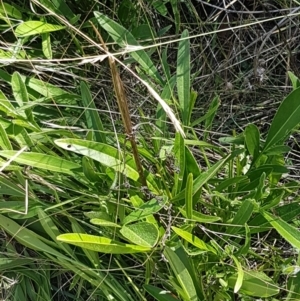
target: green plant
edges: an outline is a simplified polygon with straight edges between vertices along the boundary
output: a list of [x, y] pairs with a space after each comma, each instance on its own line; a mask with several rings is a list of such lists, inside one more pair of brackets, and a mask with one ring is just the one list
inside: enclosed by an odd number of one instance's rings
[[[158, 68], [149, 42], [141, 41], [137, 30], [134, 34], [127, 29], [131, 15], [134, 24], [139, 25], [139, 10], [131, 3], [122, 0], [118, 11], [119, 23], [103, 12], [95, 11], [83, 25], [90, 37], [77, 30], [79, 18], [64, 1], [59, 8], [47, 1], [40, 1], [41, 8], [54, 13], [55, 18], [49, 17], [34, 20], [19, 8], [6, 3], [2, 4], [1, 14], [5, 29], [15, 28], [14, 49], [1, 52], [7, 64], [22, 63], [24, 59], [34, 62], [42, 57], [48, 61], [57, 56], [52, 40], [61, 41], [66, 33], [70, 34], [73, 49], [83, 55], [86, 51], [82, 46], [86, 40], [104, 52], [93, 57], [80, 58], [80, 63], [90, 70], [79, 70], [84, 75], [108, 58], [115, 90], [108, 88], [109, 108], [113, 106], [115, 93], [118, 102], [123, 124], [102, 114], [93, 95], [93, 87], [83, 78], [74, 80], [72, 90], [19, 71], [13, 71], [7, 66], [0, 71], [5, 90], [0, 92], [0, 153], [1, 159], [0, 190], [3, 197], [0, 203], [0, 226], [8, 241], [2, 245], [1, 279], [18, 279], [20, 284], [11, 291], [14, 299], [47, 300], [52, 298], [50, 286], [60, 287], [59, 283], [67, 279], [68, 286], [64, 291], [68, 299], [85, 300], [97, 297], [104, 300], [237, 300], [254, 300], [260, 298], [296, 299], [299, 294], [298, 275], [299, 258], [293, 248], [299, 249], [299, 233], [296, 219], [300, 212], [297, 191], [299, 183], [283, 178], [289, 171], [285, 162], [285, 155], [290, 149], [284, 144], [300, 121], [298, 100], [300, 96], [299, 79], [290, 72], [294, 90], [282, 101], [267, 133], [262, 133], [256, 125], [249, 123], [241, 133], [212, 142], [210, 136], [220, 104], [220, 97], [214, 95], [207, 111], [202, 117], [195, 116], [197, 92], [192, 89], [191, 49], [189, 31], [183, 30], [179, 40], [175, 63], [169, 59], [169, 51], [166, 47], [159, 53], [162, 69]], [[154, 122], [148, 122], [145, 105], [138, 108], [139, 120], [135, 120], [127, 100], [124, 77], [120, 76], [122, 68], [138, 81], [137, 90], [151, 96], [156, 102], [149, 107], [156, 116]], [[258, 235], [264, 235], [269, 230], [271, 236], [287, 242], [288, 257], [268, 240], [259, 242]], [[177, 32], [181, 29], [178, 1], [170, 1]], [[147, 3], [164, 16], [166, 0]], [[109, 42], [114, 42], [114, 50], [127, 56], [125, 63], [112, 49]], [[100, 47], [95, 42], [99, 31], [105, 40]], [[25, 49], [28, 42], [35, 43], [34, 52]], [[200, 139], [196, 131], [201, 125], [205, 130]], [[149, 29], [148, 38], [156, 38], [158, 34]], [[121, 7], [126, 7], [129, 15], [123, 14]], [[145, 25], [147, 18], [143, 17], [140, 26]], [[13, 24], [15, 19], [25, 22]], [[77, 66], [70, 66], [75, 74]]]

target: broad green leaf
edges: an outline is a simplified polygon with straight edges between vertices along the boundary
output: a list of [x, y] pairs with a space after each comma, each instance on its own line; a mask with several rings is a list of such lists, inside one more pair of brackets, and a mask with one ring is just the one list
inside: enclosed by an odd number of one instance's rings
[[157, 287], [152, 286], [147, 284], [148, 285], [144, 285], [145, 290], [153, 297], [158, 301], [178, 301], [178, 298], [173, 297], [170, 293], [170, 292]]
[[128, 225], [124, 225], [120, 231], [121, 234], [127, 239], [131, 242], [137, 245], [145, 247], [153, 248], [156, 244], [158, 240], [159, 236], [159, 233], [157, 228], [154, 224], [146, 222], [141, 222], [137, 223]]
[[108, 239], [110, 238], [96, 236], [87, 234], [73, 233], [68, 233], [57, 236], [57, 240], [74, 245], [94, 251], [103, 253], [112, 254], [128, 254], [142, 252], [146, 252], [151, 251], [151, 248], [136, 245], [126, 244]]
[[184, 30], [181, 36], [181, 40], [179, 43], [177, 58], [177, 68], [176, 72], [177, 80], [177, 87], [179, 103], [182, 115], [183, 124], [187, 126], [189, 125], [191, 113], [190, 110], [190, 67], [191, 69], [190, 62], [190, 43], [188, 37], [189, 35], [187, 30]]
[[280, 106], [272, 122], [264, 145], [263, 152], [269, 150], [269, 148], [284, 142], [292, 130], [299, 124], [300, 120], [300, 101], [299, 103], [300, 95], [300, 87], [290, 93], [283, 101]]
[[187, 268], [181, 260], [179, 256], [170, 248], [166, 246], [164, 252], [165, 257], [166, 257], [177, 280], [182, 290], [182, 296], [183, 300], [196, 301], [198, 301], [197, 293], [194, 285], [193, 280]]
[[245, 136], [245, 140], [247, 148], [250, 154], [253, 158], [255, 161], [259, 154], [260, 140], [260, 136], [259, 129], [253, 124], [251, 124], [247, 126], [244, 133]]
[[27, 21], [22, 23], [16, 27], [15, 32], [16, 36], [20, 37], [24, 37], [34, 35], [47, 33], [56, 31], [64, 29], [65, 27], [63, 26], [52, 24], [40, 21]]
[[294, 247], [298, 249], [300, 249], [300, 233], [298, 229], [292, 226], [280, 218], [276, 216], [270, 214], [263, 210], [260, 211], [262, 215], [273, 227], [282, 237], [284, 239], [288, 242]]
[[52, 51], [51, 40], [50, 33], [44, 33], [41, 35], [42, 39], [42, 49], [44, 56], [48, 59], [52, 59]]
[[241, 206], [235, 215], [231, 223], [232, 225], [233, 226], [228, 226], [226, 233], [230, 234], [234, 234], [238, 232], [244, 225], [248, 221], [252, 214], [254, 207], [253, 201], [248, 199], [246, 200], [244, 200]]
[[[244, 271], [244, 274], [242, 286], [240, 288], [239, 293], [255, 297], [265, 298], [273, 296], [279, 293], [279, 289], [275, 283], [268, 276], [262, 272], [256, 271]], [[237, 273], [228, 279], [228, 283], [229, 287], [234, 288], [236, 284], [238, 277]]]
[[106, 143], [106, 138], [104, 132], [104, 128], [98, 112], [97, 108], [93, 99], [89, 88], [85, 82], [81, 81], [80, 86], [83, 105], [85, 109], [84, 112], [86, 117], [87, 127], [88, 129], [92, 129], [94, 134], [94, 140], [98, 142]]
[[129, 52], [129, 55], [133, 57], [141, 66], [146, 73], [147, 73], [153, 78], [160, 83], [163, 84], [163, 81], [156, 68], [147, 53], [143, 50], [130, 32], [122, 26], [116, 22], [112, 20], [103, 14], [99, 12], [94, 12], [94, 14], [101, 27], [105, 29], [113, 40], [121, 47], [132, 47], [132, 48], [136, 47], [138, 51]]
[[14, 157], [13, 161], [22, 164], [34, 167], [34, 168], [38, 168], [56, 172], [64, 173], [72, 175], [76, 172], [81, 172], [81, 166], [73, 162], [62, 159], [59, 157], [52, 156], [40, 153], [28, 152], [24, 152], [16, 156], [18, 152], [9, 150], [5, 150], [0, 152], [0, 156], [10, 159]]
[[148, 216], [158, 212], [163, 208], [166, 202], [166, 199], [160, 202], [158, 200], [154, 199], [150, 200], [151, 201], [146, 202], [128, 215], [124, 220], [123, 223], [126, 224], [140, 220], [145, 218], [148, 217]]
[[[210, 215], [206, 215], [194, 210], [192, 212], [192, 220], [196, 222], [203, 223], [212, 223], [221, 220], [221, 218], [217, 216]], [[180, 211], [183, 216], [187, 218], [187, 214], [186, 211], [181, 208], [179, 208]]]
[[179, 236], [196, 247], [200, 250], [215, 253], [213, 254], [217, 254], [216, 250], [197, 237], [193, 235], [189, 232], [183, 230], [179, 228], [172, 226], [172, 230]]
[[135, 163], [131, 157], [127, 156], [126, 163], [122, 162], [122, 157], [118, 150], [106, 144], [86, 140], [76, 139], [59, 139], [55, 140], [55, 144], [64, 149], [90, 158], [104, 165], [124, 174], [129, 178], [136, 181], [139, 179], [139, 175], [136, 169]]

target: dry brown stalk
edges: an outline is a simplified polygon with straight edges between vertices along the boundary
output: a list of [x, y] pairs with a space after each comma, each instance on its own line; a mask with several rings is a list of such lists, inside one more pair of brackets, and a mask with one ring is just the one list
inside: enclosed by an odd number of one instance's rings
[[108, 54], [108, 58], [112, 77], [114, 89], [116, 96], [118, 105], [121, 115], [127, 137], [131, 144], [133, 154], [139, 176], [139, 180], [143, 186], [147, 187], [147, 183], [144, 175], [142, 166], [139, 155], [132, 124], [128, 106], [128, 102], [123, 83], [120, 77], [114, 58], [110, 54], [99, 32], [96, 28], [92, 22], [91, 24], [103, 47], [104, 51]]

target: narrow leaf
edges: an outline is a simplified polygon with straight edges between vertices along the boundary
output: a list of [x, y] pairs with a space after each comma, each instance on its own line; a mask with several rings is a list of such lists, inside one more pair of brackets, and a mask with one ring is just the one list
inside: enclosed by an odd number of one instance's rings
[[[81, 168], [80, 165], [70, 161], [68, 161], [59, 157], [52, 156], [40, 153], [28, 152], [23, 152], [16, 157], [13, 161], [22, 164], [51, 171], [64, 173], [73, 175], [76, 172], [80, 172]], [[8, 150], [6, 151], [0, 151], [0, 156], [2, 156], [9, 159], [15, 157], [18, 151], [12, 151]]]
[[179, 103], [182, 115], [183, 124], [188, 126], [190, 121], [190, 90], [190, 44], [189, 39], [187, 39], [189, 35], [187, 30], [184, 30], [181, 36], [181, 40], [179, 44], [177, 59], [177, 72], [176, 70], [177, 78], [177, 87]]
[[263, 210], [260, 211], [263, 216], [273, 227], [282, 237], [284, 239], [288, 242], [294, 247], [298, 249], [300, 249], [300, 233], [298, 229], [292, 226], [278, 217], [270, 214]]
[[183, 263], [180, 258], [171, 248], [167, 247], [165, 247], [164, 255], [165, 255], [177, 280], [181, 287], [184, 293], [184, 300], [196, 301], [198, 300], [196, 290], [191, 276], [188, 271], [188, 270]]
[[22, 23], [16, 27], [15, 32], [16, 36], [20, 37], [24, 37], [34, 35], [40, 34], [47, 33], [64, 29], [65, 27], [63, 26], [52, 24], [40, 21], [27, 21]]
[[216, 250], [197, 237], [193, 235], [189, 232], [183, 230], [179, 228], [173, 226], [172, 229], [176, 234], [196, 247], [200, 250], [215, 253], [213, 254], [217, 254]]
[[151, 248], [139, 246], [117, 242], [105, 237], [101, 237], [87, 234], [73, 233], [68, 233], [57, 236], [57, 240], [64, 242], [84, 248], [94, 251], [110, 254], [127, 254], [141, 252], [147, 252], [151, 250]]
[[266, 140], [263, 150], [263, 152], [267, 150], [271, 147], [285, 141], [288, 136], [293, 129], [299, 124], [300, 120], [300, 101], [299, 103], [300, 95], [300, 87], [290, 93], [283, 101], [280, 106], [271, 124]]

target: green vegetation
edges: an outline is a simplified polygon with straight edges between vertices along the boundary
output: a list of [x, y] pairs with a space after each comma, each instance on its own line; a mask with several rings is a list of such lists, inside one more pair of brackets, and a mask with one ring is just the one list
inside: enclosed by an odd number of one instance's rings
[[232, 0], [224, 10], [225, 1], [179, 1], [175, 0], [105, 1], [31, 0], [30, 5], [17, 0], [0, 2], [0, 194], [0, 300], [107, 300], [111, 301], [154, 300], [162, 301], [189, 300], [213, 301], [300, 300], [300, 273], [299, 188], [297, 164], [299, 160], [297, 138], [300, 119], [300, 85], [297, 56], [299, 38], [293, 29], [298, 28], [300, 10], [296, 1], [253, 1], [252, 5]]

